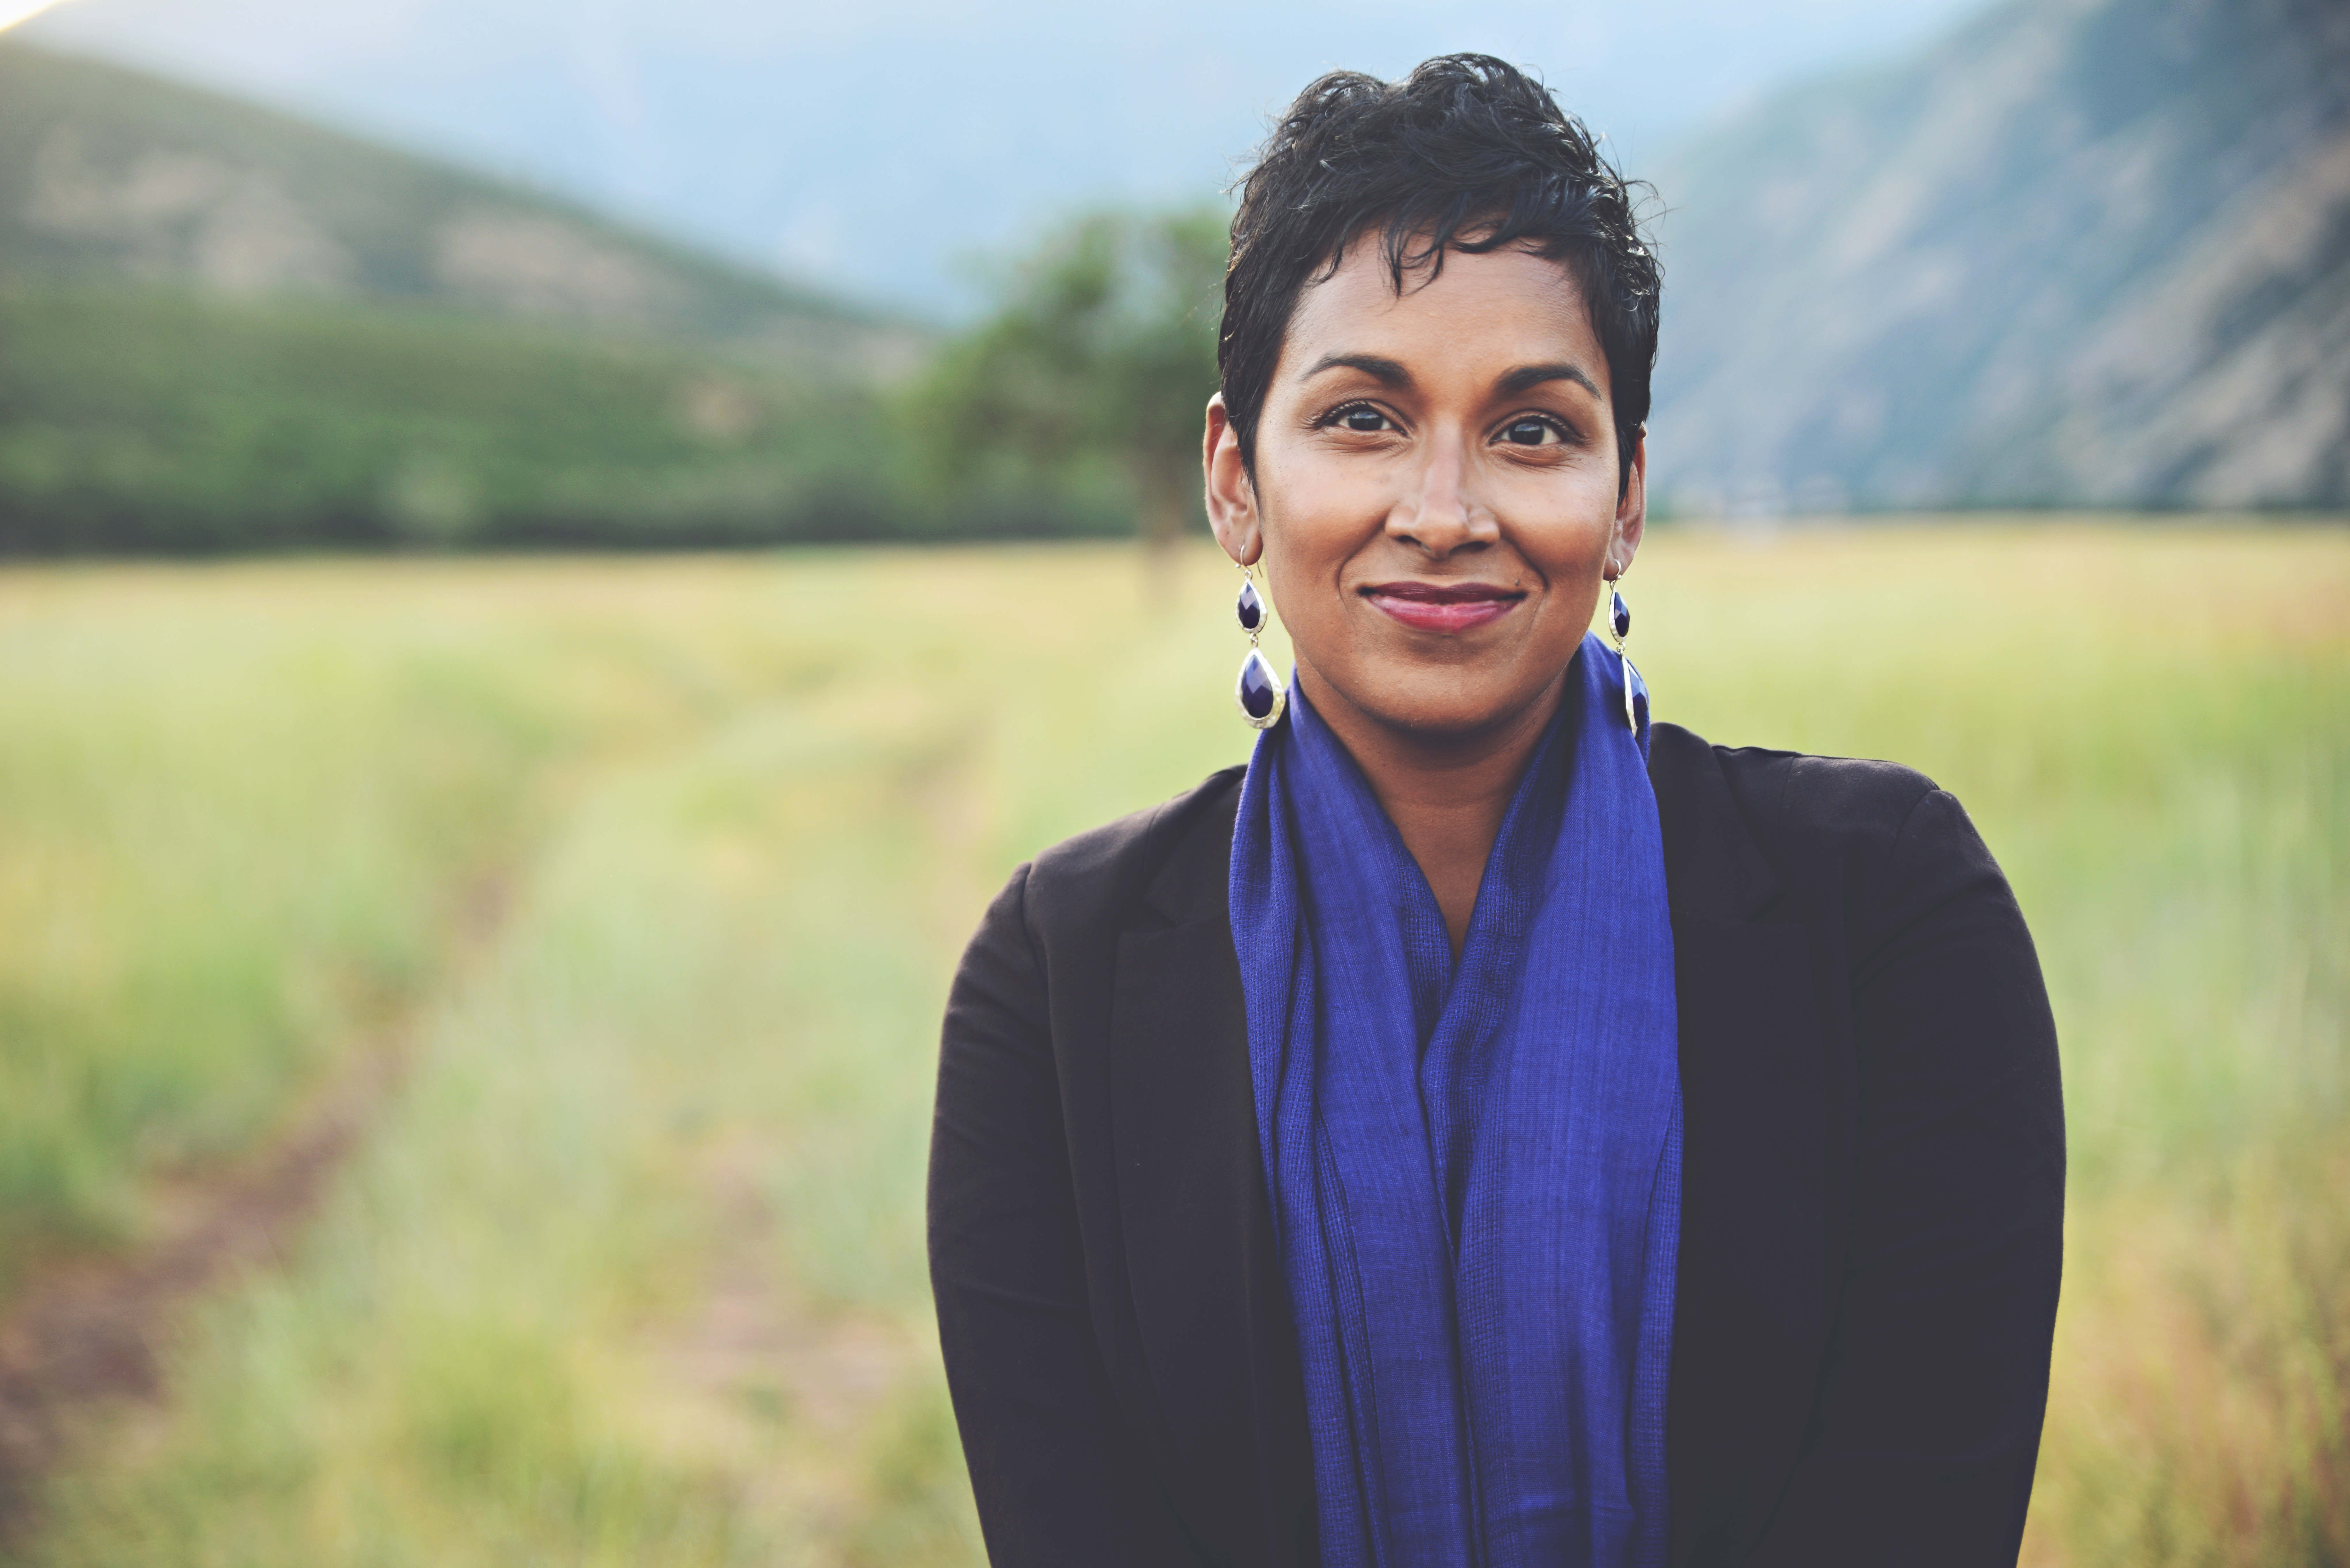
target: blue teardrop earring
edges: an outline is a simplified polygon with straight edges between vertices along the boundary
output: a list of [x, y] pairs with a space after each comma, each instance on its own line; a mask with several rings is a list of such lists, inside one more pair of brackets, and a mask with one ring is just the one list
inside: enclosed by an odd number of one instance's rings
[[1236, 617], [1251, 645], [1241, 667], [1235, 687], [1235, 700], [1247, 723], [1262, 732], [1280, 722], [1285, 707], [1285, 691], [1282, 681], [1257, 643], [1267, 618], [1267, 607], [1253, 583], [1252, 567], [1243, 565], [1243, 580], [1236, 604]]
[[1624, 683], [1624, 708], [1627, 724], [1636, 736], [1639, 732], [1646, 704], [1646, 690], [1636, 691], [1636, 672], [1625, 651], [1625, 644], [1631, 628], [1631, 614], [1620, 590], [1622, 572], [1607, 579], [1609, 594], [1607, 628], [1621, 665]]

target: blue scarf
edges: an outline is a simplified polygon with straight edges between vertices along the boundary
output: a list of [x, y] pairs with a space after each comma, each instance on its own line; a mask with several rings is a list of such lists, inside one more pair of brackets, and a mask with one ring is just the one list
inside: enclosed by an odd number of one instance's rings
[[1536, 750], [1493, 846], [1458, 964], [1430, 888], [1352, 759], [1293, 683], [1286, 721], [1260, 738], [1244, 782], [1232, 858], [1230, 912], [1242, 970], [1260, 1139], [1303, 1361], [1324, 1568], [1646, 1568], [1665, 1557], [1664, 1423], [1679, 1231], [1680, 1117], [1673, 956], [1658, 810], [1645, 768], [1647, 736], [1626, 726], [1618, 658], [1589, 637], [1570, 667], [1560, 712]]

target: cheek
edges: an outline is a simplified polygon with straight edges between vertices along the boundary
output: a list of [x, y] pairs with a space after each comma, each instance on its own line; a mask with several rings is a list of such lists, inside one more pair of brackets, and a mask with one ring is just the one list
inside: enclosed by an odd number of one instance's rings
[[1603, 483], [1585, 472], [1530, 477], [1503, 502], [1519, 517], [1543, 521], [1515, 530], [1519, 547], [1550, 577], [1596, 576], [1614, 535], [1617, 496], [1612, 475]]
[[1579, 518], [1574, 526], [1559, 530], [1551, 542], [1550, 560], [1544, 564], [1570, 579], [1596, 578], [1601, 574], [1613, 535], [1612, 514], [1606, 516]]
[[1357, 465], [1298, 463], [1286, 462], [1279, 478], [1259, 489], [1268, 571], [1298, 587], [1309, 583], [1332, 583], [1348, 560], [1381, 534], [1388, 509], [1378, 495], [1365, 489]]

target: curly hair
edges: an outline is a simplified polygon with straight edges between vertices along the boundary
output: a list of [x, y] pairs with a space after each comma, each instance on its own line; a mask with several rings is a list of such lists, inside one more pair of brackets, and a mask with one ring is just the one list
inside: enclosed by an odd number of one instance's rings
[[1375, 230], [1399, 296], [1414, 272], [1435, 277], [1449, 249], [1479, 254], [1520, 244], [1566, 267], [1578, 286], [1609, 367], [1622, 485], [1648, 416], [1659, 319], [1660, 271], [1640, 226], [1635, 194], [1648, 188], [1623, 178], [1578, 119], [1563, 111], [1547, 88], [1518, 68], [1490, 56], [1460, 54], [1430, 58], [1397, 84], [1356, 72], [1332, 72], [1311, 84], [1292, 103], [1239, 183], [1217, 354], [1222, 395], [1245, 462], [1253, 472], [1258, 420], [1301, 289], [1335, 275], [1349, 245]]

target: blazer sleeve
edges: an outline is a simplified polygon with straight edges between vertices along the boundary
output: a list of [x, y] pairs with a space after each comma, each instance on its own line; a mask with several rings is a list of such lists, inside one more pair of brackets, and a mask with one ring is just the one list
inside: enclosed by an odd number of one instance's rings
[[1773, 1564], [1903, 1564], [1907, 1568], [1987, 1568], [2016, 1562], [2039, 1445], [2061, 1269], [2064, 1139], [2054, 1026], [2032, 940], [2005, 879], [1954, 797], [1934, 789], [1918, 800], [1896, 835], [1870, 895], [1854, 898], [1852, 984], [1859, 1115], [1845, 1277], [1834, 1282], [1825, 1364], [1795, 1477], [1754, 1562]]
[[928, 1185], [929, 1254], [944, 1364], [990, 1559], [996, 1568], [1090, 1568], [1102, 1564], [1192, 1564], [1197, 1561], [1122, 1417], [1096, 1342], [1051, 1036], [1045, 973], [1024, 917], [1029, 868], [1023, 866], [991, 908], [957, 971], [944, 1022]]

